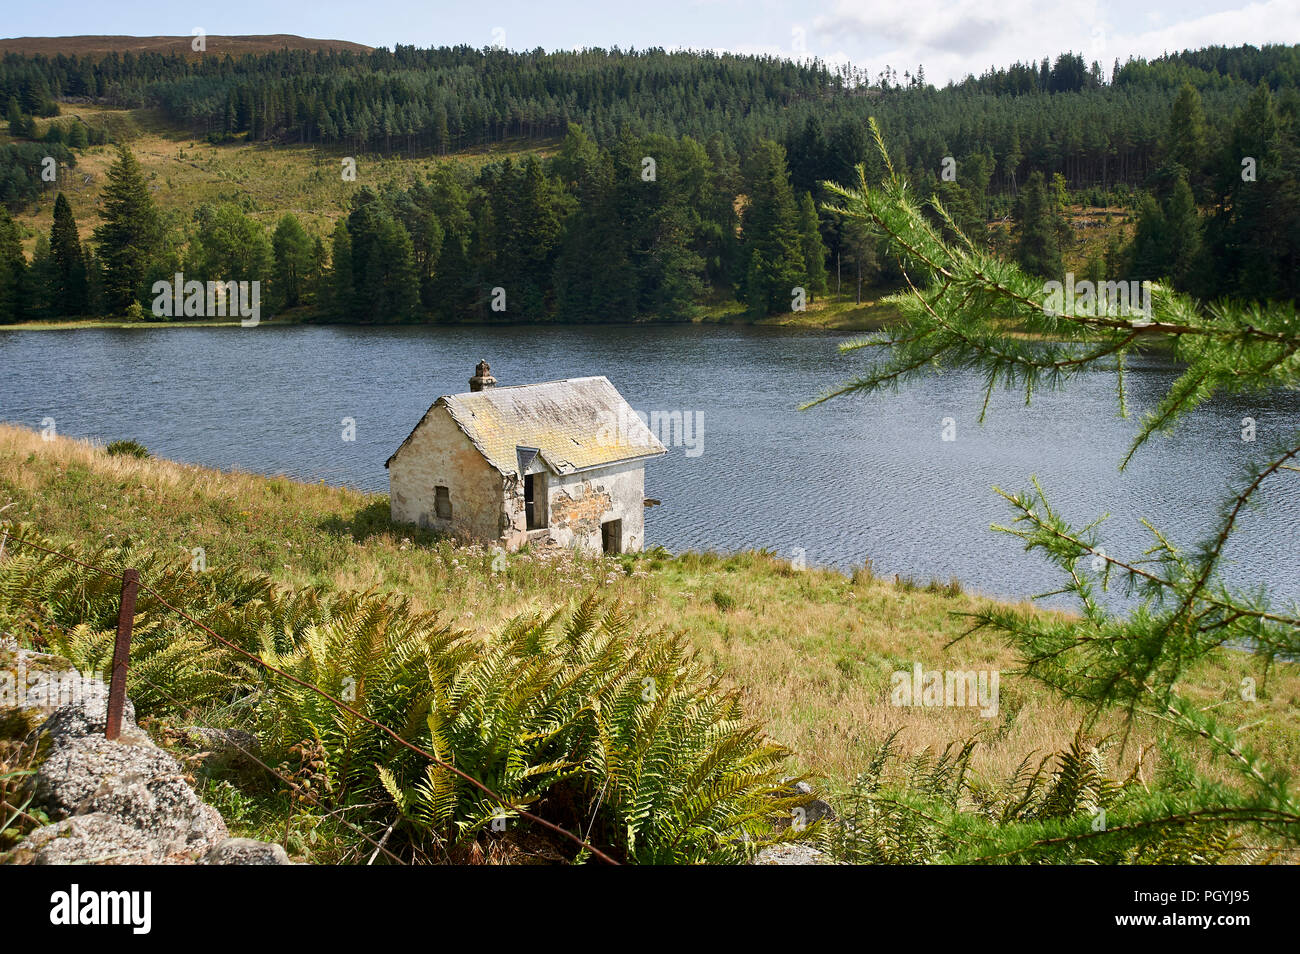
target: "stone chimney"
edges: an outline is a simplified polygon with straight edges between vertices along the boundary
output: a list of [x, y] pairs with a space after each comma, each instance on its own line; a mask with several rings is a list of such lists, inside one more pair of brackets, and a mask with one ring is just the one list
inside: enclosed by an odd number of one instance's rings
[[469, 381], [470, 388], [471, 392], [477, 392], [496, 386], [496, 379], [491, 375], [489, 366], [485, 359], [482, 359], [475, 368], [475, 375]]

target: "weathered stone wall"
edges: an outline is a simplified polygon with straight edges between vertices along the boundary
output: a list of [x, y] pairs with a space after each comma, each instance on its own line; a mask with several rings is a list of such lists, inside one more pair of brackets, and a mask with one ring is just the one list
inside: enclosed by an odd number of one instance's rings
[[[413, 524], [486, 542], [496, 541], [504, 531], [502, 512], [504, 490], [503, 477], [491, 467], [443, 408], [436, 408], [428, 414], [389, 466], [391, 512], [394, 521]], [[438, 517], [436, 511], [436, 488], [440, 485], [449, 487], [452, 516], [450, 521]]]
[[[644, 463], [632, 462], [566, 476], [555, 475], [539, 458], [530, 470], [545, 476], [548, 517], [546, 530], [527, 530], [523, 479], [515, 475], [503, 475], [491, 467], [443, 408], [436, 408], [426, 417], [410, 440], [389, 466], [391, 510], [394, 520], [454, 534], [515, 550], [530, 542], [544, 541], [598, 555], [602, 550], [602, 522], [622, 519], [622, 552], [640, 551], [644, 544]], [[449, 487], [453, 518], [449, 521], [436, 516], [436, 486]]]
[[644, 544], [644, 466], [640, 463], [631, 463], [562, 477], [551, 475], [549, 486], [550, 526], [552, 539], [561, 546], [578, 548], [593, 555], [602, 552], [601, 525], [607, 520], [622, 519], [621, 551], [626, 552], [640, 551]]

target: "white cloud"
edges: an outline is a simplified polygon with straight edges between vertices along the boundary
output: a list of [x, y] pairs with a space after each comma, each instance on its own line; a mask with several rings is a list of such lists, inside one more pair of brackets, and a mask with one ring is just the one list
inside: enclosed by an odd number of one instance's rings
[[1019, 61], [1034, 61], [1070, 50], [1109, 69], [1113, 60], [1218, 44], [1294, 42], [1300, 38], [1300, 5], [1294, 0], [1265, 0], [1162, 25], [1160, 11], [1143, 12], [1137, 0], [1115, 4], [1123, 18], [1112, 21], [1098, 0], [1064, 3], [1052, 8], [1034, 0], [1006, 0], [994, 6], [982, 0], [909, 0], [904, 4], [886, 4], [873, 0], [835, 0], [828, 13], [816, 17], [809, 32], [809, 47], [854, 48], [854, 61], [876, 73], [887, 63], [900, 72], [924, 64], [930, 82], [941, 83]]
[[1300, 5], [1293, 0], [1268, 0], [1247, 4], [1239, 8], [1208, 14], [1186, 21], [1165, 26], [1134, 35], [1123, 35], [1119, 41], [1132, 46], [1134, 55], [1155, 56], [1163, 52], [1199, 48], [1212, 45], [1238, 45], [1249, 43], [1259, 46], [1270, 43], [1294, 43], [1300, 41]]

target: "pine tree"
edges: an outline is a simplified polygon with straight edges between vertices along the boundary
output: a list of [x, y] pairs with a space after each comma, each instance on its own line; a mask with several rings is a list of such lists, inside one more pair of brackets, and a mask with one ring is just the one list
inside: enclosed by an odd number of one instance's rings
[[827, 293], [826, 249], [821, 236], [818, 217], [811, 193], [805, 192], [800, 200], [799, 211], [799, 228], [806, 271], [805, 284], [808, 300], [812, 301]]
[[313, 274], [316, 250], [312, 240], [292, 213], [286, 213], [278, 222], [272, 238], [273, 267], [270, 294], [276, 308], [288, 308], [298, 306], [307, 294], [308, 284]]
[[1029, 177], [1017, 203], [1016, 218], [1019, 232], [1015, 253], [1016, 260], [1026, 271], [1044, 278], [1059, 279], [1064, 270], [1059, 245], [1059, 219], [1053, 200], [1049, 197], [1043, 174], [1035, 170]]
[[80, 240], [79, 233], [70, 205], [64, 193], [60, 192], [56, 197], [49, 241], [53, 265], [53, 276], [52, 301], [55, 314], [62, 317], [71, 317], [86, 314], [88, 305], [88, 277], [85, 257]]
[[23, 252], [19, 227], [4, 206], [0, 204], [0, 324], [20, 321], [27, 317], [26, 301], [28, 288], [27, 262]]
[[331, 265], [328, 284], [329, 290], [328, 312], [337, 318], [346, 318], [350, 316], [354, 305], [355, 293], [351, 247], [351, 239], [346, 218], [340, 218], [336, 223], [332, 236]]
[[784, 149], [776, 142], [762, 141], [751, 160], [747, 184], [748, 202], [742, 220], [742, 235], [745, 275], [741, 293], [751, 315], [758, 317], [790, 310], [794, 288], [800, 287], [805, 279], [806, 269], [799, 230], [798, 212], [787, 170]]
[[6, 113], [6, 117], [10, 136], [18, 139], [25, 138], [27, 130], [24, 121], [20, 105], [17, 97], [11, 96], [8, 101]]
[[164, 244], [163, 228], [142, 170], [133, 154], [124, 146], [120, 146], [116, 159], [108, 171], [100, 212], [103, 223], [95, 229], [94, 234], [103, 271], [104, 292], [107, 307], [114, 312], [123, 311], [131, 304], [139, 301], [145, 290], [145, 281], [161, 252]]
[[1179, 164], [1186, 172], [1186, 176], [1194, 191], [1203, 190], [1205, 186], [1204, 170], [1208, 156], [1207, 144], [1209, 134], [1199, 92], [1189, 83], [1184, 83], [1171, 108], [1166, 132], [1162, 142], [1162, 151], [1166, 162]]

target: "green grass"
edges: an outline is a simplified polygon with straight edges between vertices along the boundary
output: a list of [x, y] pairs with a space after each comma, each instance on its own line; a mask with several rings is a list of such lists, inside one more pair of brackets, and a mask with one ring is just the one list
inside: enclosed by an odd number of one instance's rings
[[805, 311], [780, 314], [755, 320], [747, 313], [744, 304], [729, 298], [708, 302], [702, 307], [698, 321], [705, 323], [750, 323], [758, 325], [831, 330], [856, 331], [876, 330], [892, 323], [899, 317], [897, 309], [882, 300], [894, 290], [869, 286], [864, 289], [864, 299], [860, 305], [852, 294], [829, 295], [809, 303]]
[[[945, 580], [919, 584], [813, 568], [799, 570], [770, 552], [669, 554], [657, 549], [635, 557], [576, 559], [568, 555], [529, 550], [509, 556], [505, 571], [493, 571], [491, 550], [479, 545], [461, 545], [390, 521], [387, 496], [281, 478], [221, 472], [159, 460], [109, 456], [102, 447], [64, 439], [46, 443], [33, 431], [0, 425], [0, 506], [3, 520], [32, 523], [54, 538], [90, 545], [127, 540], [188, 562], [201, 547], [208, 566], [254, 569], [287, 586], [389, 592], [409, 598], [413, 606], [486, 638], [516, 615], [561, 606], [590, 593], [619, 602], [646, 627], [681, 631], [775, 738], [795, 751], [802, 767], [841, 782], [855, 776], [888, 733], [898, 730], [898, 750], [905, 757], [973, 735], [981, 740], [972, 768], [977, 776], [1006, 779], [1027, 754], [1067, 748], [1085, 713], [1015, 674], [1016, 660], [997, 638], [984, 634], [954, 642], [967, 628], [963, 616], [985, 601]], [[1183, 690], [1233, 724], [1250, 725], [1245, 737], [1275, 763], [1300, 769], [1300, 666], [1276, 663], [1254, 704], [1240, 699], [1241, 679], [1259, 674], [1255, 658], [1224, 650], [1197, 668]], [[1001, 713], [990, 721], [967, 709], [898, 708], [889, 703], [890, 674], [919, 661], [928, 669], [1000, 669]], [[1140, 723], [1118, 771], [1129, 772], [1141, 758], [1144, 778], [1156, 771], [1158, 726]], [[1103, 718], [1097, 734], [1117, 729], [1116, 721]]]

